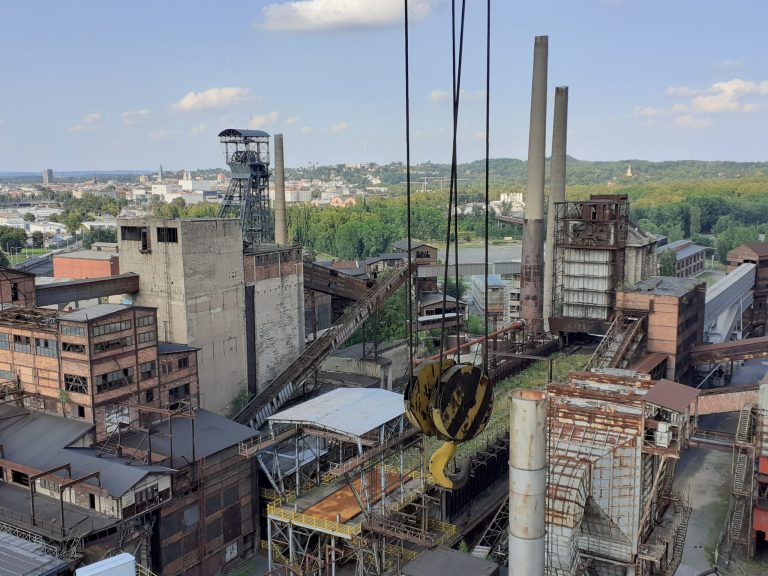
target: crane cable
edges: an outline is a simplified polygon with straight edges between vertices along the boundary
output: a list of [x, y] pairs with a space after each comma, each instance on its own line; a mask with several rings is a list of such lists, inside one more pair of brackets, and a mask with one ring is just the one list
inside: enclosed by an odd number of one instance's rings
[[453, 81], [453, 130], [452, 141], [451, 180], [449, 188], [448, 219], [446, 237], [446, 258], [443, 274], [443, 291], [442, 312], [440, 332], [440, 341], [439, 366], [443, 365], [446, 328], [445, 310], [447, 305], [448, 273], [450, 257], [452, 223], [451, 218], [452, 207], [455, 227], [454, 253], [456, 294], [457, 362], [460, 362], [460, 323], [458, 317], [459, 298], [458, 297], [459, 280], [458, 257], [458, 211], [457, 146], [458, 118], [460, 99], [465, 16], [466, 0], [462, 0], [459, 39], [458, 59], [456, 51], [456, 11], [455, 0], [452, 0], [452, 45], [453, 63], [452, 67]]
[[491, 59], [490, 55], [491, 43], [491, 0], [487, 0], [486, 37], [486, 60], [485, 137], [485, 203], [484, 248], [484, 272], [485, 276], [484, 291], [484, 339], [482, 364], [484, 373], [489, 374], [489, 347], [488, 337], [489, 333], [488, 320], [488, 292], [489, 252], [489, 225], [490, 219], [489, 214], [490, 204], [489, 191], [490, 153], [490, 69]]
[[413, 335], [414, 331], [413, 316], [413, 281], [412, 238], [411, 205], [411, 170], [410, 147], [410, 91], [409, 82], [410, 78], [409, 71], [409, 32], [408, 9], [408, 0], [404, 0], [404, 43], [405, 65], [405, 128], [406, 150], [406, 210], [408, 267], [407, 280], [407, 294], [406, 298], [407, 306], [407, 312], [406, 317], [408, 324], [407, 330], [408, 338], [409, 362], [409, 382], [413, 380], [413, 370], [414, 346]]

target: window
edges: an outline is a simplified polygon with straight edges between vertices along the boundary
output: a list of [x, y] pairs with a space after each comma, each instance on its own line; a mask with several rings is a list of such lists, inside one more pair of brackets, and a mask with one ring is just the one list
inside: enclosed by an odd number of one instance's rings
[[193, 528], [198, 525], [199, 517], [199, 511], [198, 506], [195, 504], [183, 510], [182, 514], [183, 516], [183, 528], [186, 530]]
[[174, 371], [174, 364], [169, 362], [167, 363], [162, 363], [161, 366], [161, 372], [164, 376]]
[[182, 542], [178, 541], [172, 544], [169, 544], [163, 547], [163, 564], [167, 565], [176, 560], [181, 556], [181, 543]]
[[57, 344], [55, 340], [35, 338], [36, 352], [39, 355], [51, 357], [58, 357], [58, 353]]
[[149, 229], [145, 227], [141, 229], [141, 252], [151, 252], [150, 240]]
[[224, 503], [224, 507], [230, 506], [236, 503], [239, 499], [239, 488], [237, 484], [235, 484], [224, 491], [223, 497]]
[[96, 504], [95, 495], [91, 493], [88, 494], [89, 498], [89, 508], [96, 510]]
[[178, 229], [174, 227], [158, 227], [157, 230], [157, 241], [167, 243], [178, 243]]
[[86, 336], [85, 327], [79, 326], [61, 325], [61, 333], [64, 335], [78, 336], [82, 337]]
[[88, 394], [88, 378], [84, 376], [73, 375], [69, 374], [64, 374], [64, 386], [66, 391], [83, 394]]
[[155, 334], [154, 330], [149, 332], [143, 332], [138, 334], [138, 342], [140, 343], [144, 343], [151, 342], [155, 340]]
[[134, 371], [133, 367], [124, 368], [124, 369], [102, 374], [97, 384], [97, 393], [102, 393], [133, 383]]
[[9, 335], [8, 333], [0, 332], [0, 349], [4, 349], [6, 350], [10, 349], [9, 342]]
[[156, 375], [155, 362], [151, 361], [140, 365], [140, 376], [142, 380], [152, 378]]
[[29, 486], [29, 478], [27, 474], [21, 472], [16, 470], [12, 470], [11, 478], [11, 482], [25, 486]]
[[15, 380], [16, 378], [15, 374], [11, 371], [7, 370], [0, 370], [0, 381], [2, 381]]
[[121, 331], [127, 330], [132, 328], [132, 323], [129, 319], [128, 321], [116, 322], [95, 326], [94, 325], [92, 332], [94, 336], [99, 336]]
[[31, 353], [31, 338], [26, 336], [18, 335], [13, 335], [14, 345], [14, 349], [16, 352]]
[[11, 300], [14, 301], [18, 301], [19, 299], [19, 294], [18, 283], [14, 282], [11, 286]]
[[139, 327], [148, 326], [154, 324], [154, 317], [152, 316], [141, 316], [137, 318], [137, 326]]
[[126, 336], [128, 337], [119, 338], [96, 343], [93, 344], [94, 353], [97, 353], [120, 348], [133, 345], [134, 340], [132, 336]]
[[111, 433], [121, 425], [126, 424], [130, 424], [129, 410], [127, 406], [115, 406], [106, 408], [105, 417], [105, 425], [107, 434]]
[[129, 226], [121, 226], [121, 239], [124, 241], [141, 241], [141, 234], [142, 230], [145, 230], [145, 227]]
[[85, 407], [81, 405], [77, 405], [77, 409], [78, 417], [83, 418], [85, 418]]
[[206, 540], [210, 541], [222, 536], [222, 521], [220, 518], [215, 520], [206, 526]]
[[173, 402], [178, 401], [185, 398], [189, 396], [190, 392], [190, 386], [188, 383], [174, 388], [169, 389], [169, 402]]
[[85, 347], [83, 344], [79, 344], [64, 342], [62, 342], [62, 352], [77, 353], [81, 353], [79, 354], [85, 353]]
[[179, 358], [178, 363], [178, 369], [181, 370], [189, 367], [189, 358], [187, 357], [182, 357], [184, 358]]
[[145, 399], [147, 403], [153, 402], [154, 400], [154, 389], [150, 389], [145, 391]]

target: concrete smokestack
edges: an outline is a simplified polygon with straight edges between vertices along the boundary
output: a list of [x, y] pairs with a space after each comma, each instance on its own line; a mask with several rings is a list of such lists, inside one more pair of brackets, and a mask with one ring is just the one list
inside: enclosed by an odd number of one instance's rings
[[526, 389], [514, 391], [511, 396], [510, 426], [509, 551], [509, 575], [514, 576], [543, 576], [545, 567], [545, 515], [546, 493], [546, 422], [547, 408], [546, 391]]
[[274, 134], [275, 160], [275, 242], [278, 246], [287, 244], [287, 225], [285, 195], [285, 170], [284, 165], [283, 134]]
[[568, 87], [557, 87], [555, 93], [552, 150], [550, 172], [550, 191], [547, 215], [544, 288], [544, 311], [545, 325], [548, 329], [548, 317], [553, 314], [554, 256], [555, 209], [553, 203], [565, 201], [566, 165], [567, 133]]
[[529, 136], [528, 167], [528, 178], [526, 192], [526, 204], [524, 218], [521, 281], [521, 316], [531, 328], [533, 333], [541, 332], [543, 313], [544, 236], [544, 198], [547, 78], [548, 36], [537, 36], [535, 40]]

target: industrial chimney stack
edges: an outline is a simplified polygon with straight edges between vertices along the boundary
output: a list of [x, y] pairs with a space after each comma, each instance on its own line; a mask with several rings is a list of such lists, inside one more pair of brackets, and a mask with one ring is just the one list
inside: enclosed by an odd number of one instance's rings
[[275, 242], [278, 246], [287, 244], [287, 221], [285, 195], [285, 172], [284, 161], [283, 138], [283, 134], [274, 134], [275, 161]]
[[526, 191], [523, 233], [521, 283], [521, 315], [534, 334], [542, 329], [543, 308], [544, 250], [544, 195], [547, 81], [548, 36], [537, 36], [535, 40], [529, 137], [528, 168], [528, 178]]
[[566, 167], [567, 133], [568, 87], [557, 87], [555, 93], [552, 150], [550, 172], [550, 191], [547, 215], [545, 273], [544, 282], [544, 313], [545, 323], [548, 329], [548, 317], [553, 315], [554, 255], [555, 225], [555, 202], [565, 202]]

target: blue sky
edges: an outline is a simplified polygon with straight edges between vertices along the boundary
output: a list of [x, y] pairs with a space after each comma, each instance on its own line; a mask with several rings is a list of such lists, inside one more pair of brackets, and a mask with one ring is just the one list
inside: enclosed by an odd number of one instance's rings
[[[286, 165], [404, 160], [402, 5], [401, 0], [310, 0], [297, 2], [229, 0], [133, 0], [126, 2], [95, 0], [7, 0], [0, 8], [0, 170], [94, 170], [155, 168], [159, 162], [172, 169], [224, 166], [216, 134], [223, 128], [249, 125], [285, 135]], [[526, 155], [533, 38], [540, 33], [550, 35], [549, 68], [550, 118], [555, 85], [570, 86], [569, 154], [581, 159], [692, 159], [767, 160], [768, 110], [768, 36], [764, 32], [768, 11], [765, 1], [665, 0], [540, 0], [533, 2], [493, 0], [491, 156], [522, 158]], [[450, 1], [446, 0], [412, 0], [412, 160], [444, 162], [450, 159], [451, 115]], [[465, 161], [483, 158], [485, 1], [469, 0], [458, 159]]]

